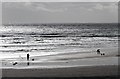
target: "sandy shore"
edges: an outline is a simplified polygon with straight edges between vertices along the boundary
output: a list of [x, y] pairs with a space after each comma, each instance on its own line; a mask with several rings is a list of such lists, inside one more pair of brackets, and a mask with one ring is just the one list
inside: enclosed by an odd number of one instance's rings
[[34, 69], [36, 68], [32, 69], [3, 69], [2, 72], [2, 76], [5, 77], [91, 77], [95, 76], [93, 77], [98, 76], [117, 76], [118, 74], [118, 66], [114, 65], [107, 65], [105, 66], [93, 66], [77, 67], [61, 68], [54, 68], [46, 69], [48, 68], [40, 69]]
[[[102, 56], [94, 53], [88, 53], [80, 54], [82, 53], [66, 54], [55, 55], [45, 56], [37, 56], [31, 57], [29, 62], [30, 64], [28, 67], [27, 62], [25, 57], [21, 58], [11, 58], [3, 60], [2, 61], [2, 76], [5, 77], [93, 77], [98, 76], [96, 77], [109, 76], [117, 76], [118, 74], [118, 57], [119, 57], [117, 52], [111, 52], [113, 53], [107, 52], [102, 52], [106, 54]], [[18, 63], [15, 65], [12, 64], [16, 62]], [[31, 60], [34, 58], [34, 61]]]
[[2, 71], [2, 76], [5, 77], [97, 77], [110, 76], [108, 77], [118, 76], [118, 63], [117, 59], [119, 58], [115, 57], [101, 57], [99, 58], [94, 58], [80, 59], [68, 61], [64, 61], [60, 62], [56, 61], [55, 63], [55, 61], [51, 62], [34, 62], [35, 65], [32, 65], [32, 62], [29, 63], [31, 63], [30, 66], [27, 66], [23, 67], [24, 65], [21, 67], [19, 65], [15, 67], [9, 68], [3, 68]]
[[[63, 55], [65, 54], [61, 55], [46, 56], [42, 57], [39, 56], [35, 57], [31, 57], [29, 61], [27, 61], [26, 62], [26, 58], [21, 59], [17, 58], [8, 59], [4, 60], [2, 60], [2, 67], [0, 67], [0, 68], [5, 69], [10, 69], [8, 68], [15, 69], [23, 69], [38, 68], [58, 68], [69, 67], [84, 66], [92, 66], [107, 65], [118, 65], [118, 57], [114, 55], [105, 55], [103, 56], [91, 53], [89, 54], [73, 54]], [[27, 63], [29, 62], [30, 64], [28, 67]], [[34, 61], [30, 60], [34, 58]]]

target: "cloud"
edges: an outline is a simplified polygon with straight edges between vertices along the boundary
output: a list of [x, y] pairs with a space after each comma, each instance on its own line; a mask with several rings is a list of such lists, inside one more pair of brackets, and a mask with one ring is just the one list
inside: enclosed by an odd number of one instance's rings
[[117, 10], [118, 8], [118, 3], [108, 3], [106, 4], [98, 3], [93, 7], [92, 6], [91, 10], [100, 10], [101, 11], [106, 10], [110, 12], [115, 12], [119, 10]]
[[111, 12], [118, 11], [117, 8], [118, 10], [118, 3], [98, 3], [100, 2], [96, 3], [92, 2], [94, 3], [79, 3], [81, 2], [77, 3], [67, 3], [63, 2], [65, 3], [53, 2], [42, 2], [44, 3], [40, 2], [23, 2], [25, 3], [20, 4], [22, 3], [14, 3], [16, 4], [10, 3], [6, 3], [4, 4], [6, 8], [7, 7], [20, 8], [24, 6], [26, 7], [23, 7], [29, 9], [27, 10], [35, 11], [39, 11], [52, 12], [50, 13], [56, 12], [54, 13], [59, 12], [63, 12], [73, 9], [79, 9], [77, 10], [83, 9], [81, 10], [85, 9], [83, 10], [93, 11], [97, 10], [102, 11], [103, 10], [107, 10]]
[[[59, 7], [54, 4], [58, 4], [57, 3], [53, 4], [55, 3], [43, 3], [29, 2], [25, 2], [24, 5], [30, 9], [33, 10], [39, 11], [42, 10], [40, 11], [53, 12], [51, 13], [56, 12], [63, 12], [67, 10], [67, 8], [63, 6], [64, 7]], [[59, 2], [58, 5], [60, 5]]]
[[96, 4], [96, 6], [92, 8], [99, 10], [103, 10], [104, 8], [104, 6], [100, 4]]
[[63, 12], [67, 9], [52, 9], [44, 7], [36, 7], [36, 9], [45, 11], [50, 12]]
[[75, 10], [73, 9], [82, 10], [80, 9], [85, 10], [89, 9], [90, 11], [89, 7], [90, 8], [95, 5], [93, 4], [95, 3], [88, 4], [90, 3], [79, 3], [81, 2], [77, 3], [67, 3], [63, 2], [63, 3], [56, 2], [52, 3], [54, 2], [50, 3], [52, 2], [48, 3], [50, 2], [45, 3], [37, 2], [39, 3], [33, 2], [26, 2], [25, 5], [26, 6], [29, 8], [33, 9], [34, 10], [38, 11], [42, 10], [40, 11], [52, 12], [50, 13], [57, 12], [64, 12], [69, 10], [73, 10], [71, 9]]
[[116, 22], [117, 20], [117, 15], [116, 15], [118, 10], [116, 10], [117, 8], [117, 4], [113, 3], [108, 3], [110, 2], [105, 3], [95, 2], [97, 3], [92, 2], [92, 3], [87, 2], [89, 3], [76, 2], [78, 3], [70, 2], [64, 2], [60, 3], [54, 2], [55, 3], [49, 2], [15, 2], [17, 3], [11, 2], [7, 2], [9, 3], [3, 3], [3, 12], [4, 12], [3, 16], [4, 20], [3, 18], [4, 23], [10, 23], [8, 22], [17, 23], [49, 23], [59, 23], [66, 22], [64, 23], [73, 22], [105, 22]]

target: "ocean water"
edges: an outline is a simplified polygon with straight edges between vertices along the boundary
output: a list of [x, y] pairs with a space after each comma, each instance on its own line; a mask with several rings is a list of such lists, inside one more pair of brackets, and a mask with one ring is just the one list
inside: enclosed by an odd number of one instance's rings
[[0, 58], [13, 58], [18, 57], [20, 56], [25, 57], [28, 52], [31, 56], [41, 56], [50, 55], [68, 53], [66, 54], [73, 53], [90, 53], [94, 51], [99, 48], [101, 49], [104, 48], [117, 48], [118, 46], [118, 28], [117, 24], [42, 24], [36, 24], [38, 25], [31, 24], [27, 25], [3, 25], [0, 30]]

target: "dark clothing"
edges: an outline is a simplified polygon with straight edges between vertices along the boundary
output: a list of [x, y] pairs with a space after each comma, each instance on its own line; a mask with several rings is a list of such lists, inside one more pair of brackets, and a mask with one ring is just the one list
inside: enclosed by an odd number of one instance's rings
[[29, 65], [29, 56], [31, 55], [27, 54], [27, 62], [28, 60], [27, 65]]
[[29, 56], [31, 55], [27, 54], [27, 60], [29, 60]]
[[97, 52], [97, 54], [100, 54], [100, 49], [98, 49]]

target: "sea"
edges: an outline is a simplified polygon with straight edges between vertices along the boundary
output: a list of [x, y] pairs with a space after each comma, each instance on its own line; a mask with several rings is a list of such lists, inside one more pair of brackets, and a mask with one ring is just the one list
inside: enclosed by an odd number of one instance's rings
[[118, 30], [118, 24], [116, 23], [46, 23], [44, 24], [8, 24], [1, 26], [0, 31], [0, 59], [11, 58], [16, 58], [21, 56], [24, 57], [29, 53], [31, 57], [32, 56], [38, 56], [55, 55], [59, 54], [80, 53], [92, 53], [90, 52], [95, 51], [98, 49], [118, 48], [118, 35], [119, 37]]

